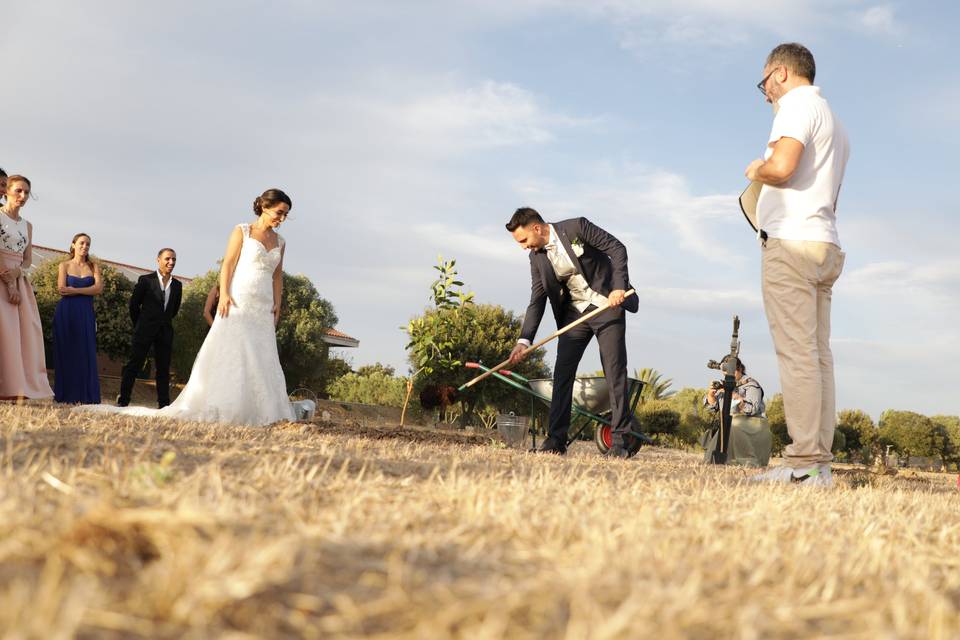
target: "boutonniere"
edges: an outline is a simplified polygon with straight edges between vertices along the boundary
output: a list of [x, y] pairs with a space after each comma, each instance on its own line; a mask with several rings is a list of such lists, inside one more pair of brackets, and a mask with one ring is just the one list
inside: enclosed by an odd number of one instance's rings
[[571, 242], [571, 247], [575, 255], [578, 257], [582, 256], [584, 249], [583, 244], [581, 238], [575, 237]]

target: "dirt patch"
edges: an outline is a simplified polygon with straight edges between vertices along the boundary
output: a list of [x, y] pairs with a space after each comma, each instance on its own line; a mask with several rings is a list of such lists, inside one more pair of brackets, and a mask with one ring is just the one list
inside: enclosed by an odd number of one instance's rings
[[282, 428], [299, 428], [305, 432], [313, 432], [331, 435], [341, 435], [378, 440], [400, 440], [420, 444], [425, 444], [478, 446], [487, 445], [494, 441], [499, 441], [499, 436], [495, 431], [485, 432], [472, 432], [412, 426], [401, 427], [397, 424], [385, 424], [381, 425], [365, 424], [353, 421], [330, 421], [316, 420], [308, 425], [287, 427]]

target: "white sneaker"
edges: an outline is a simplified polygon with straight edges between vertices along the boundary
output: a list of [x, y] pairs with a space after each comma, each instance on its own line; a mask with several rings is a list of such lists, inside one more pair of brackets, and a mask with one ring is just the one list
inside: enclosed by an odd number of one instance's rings
[[832, 473], [831, 463], [821, 463], [818, 465], [819, 469], [820, 475], [827, 484], [824, 486], [833, 486], [833, 482]]
[[754, 482], [766, 482], [788, 484], [797, 484], [814, 487], [833, 487], [832, 475], [829, 464], [823, 465], [814, 465], [810, 467], [796, 468], [788, 466], [775, 467], [750, 479]]

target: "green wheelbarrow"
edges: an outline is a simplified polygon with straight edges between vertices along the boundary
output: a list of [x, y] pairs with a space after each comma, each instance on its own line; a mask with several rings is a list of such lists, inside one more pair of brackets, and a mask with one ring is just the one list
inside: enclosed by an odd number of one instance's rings
[[[594, 439], [600, 453], [605, 453], [612, 447], [612, 433], [609, 391], [606, 378], [601, 376], [576, 377], [573, 392], [571, 421], [567, 442], [569, 446], [590, 424], [594, 425]], [[490, 375], [550, 407], [553, 387], [553, 379], [530, 379], [508, 370], [502, 369]], [[628, 378], [629, 383], [627, 400], [628, 410], [631, 417], [631, 427], [628, 433], [626, 446], [631, 455], [635, 454], [643, 444], [652, 444], [652, 440], [640, 431], [639, 425], [634, 415], [634, 411], [639, 401], [644, 382], [633, 378]], [[480, 363], [468, 362], [465, 367], [488, 372], [489, 368]], [[532, 430], [535, 447], [535, 435]]]

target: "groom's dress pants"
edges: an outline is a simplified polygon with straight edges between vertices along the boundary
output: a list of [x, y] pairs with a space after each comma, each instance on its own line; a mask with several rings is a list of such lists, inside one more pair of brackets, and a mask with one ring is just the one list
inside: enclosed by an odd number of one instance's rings
[[[606, 311], [563, 334], [558, 339], [557, 357], [554, 372], [554, 382], [549, 417], [549, 436], [559, 443], [566, 444], [571, 418], [572, 394], [578, 366], [586, 347], [593, 336], [597, 337], [603, 370], [608, 384], [612, 413], [611, 419], [614, 441], [622, 444], [622, 437], [629, 429], [631, 418], [627, 404], [628, 393], [627, 358], [625, 339], [625, 311], [620, 307]], [[565, 318], [559, 323], [563, 327], [597, 308], [591, 305], [582, 313], [571, 305], [567, 305]]]
[[155, 375], [158, 403], [161, 408], [170, 404], [169, 382], [170, 378], [170, 368], [173, 339], [173, 328], [169, 325], [162, 325], [152, 332], [148, 333], [135, 332], [133, 338], [130, 358], [123, 369], [119, 401], [122, 405], [128, 403], [138, 374], [142, 371], [145, 361], [151, 347], [153, 347], [155, 364]]

